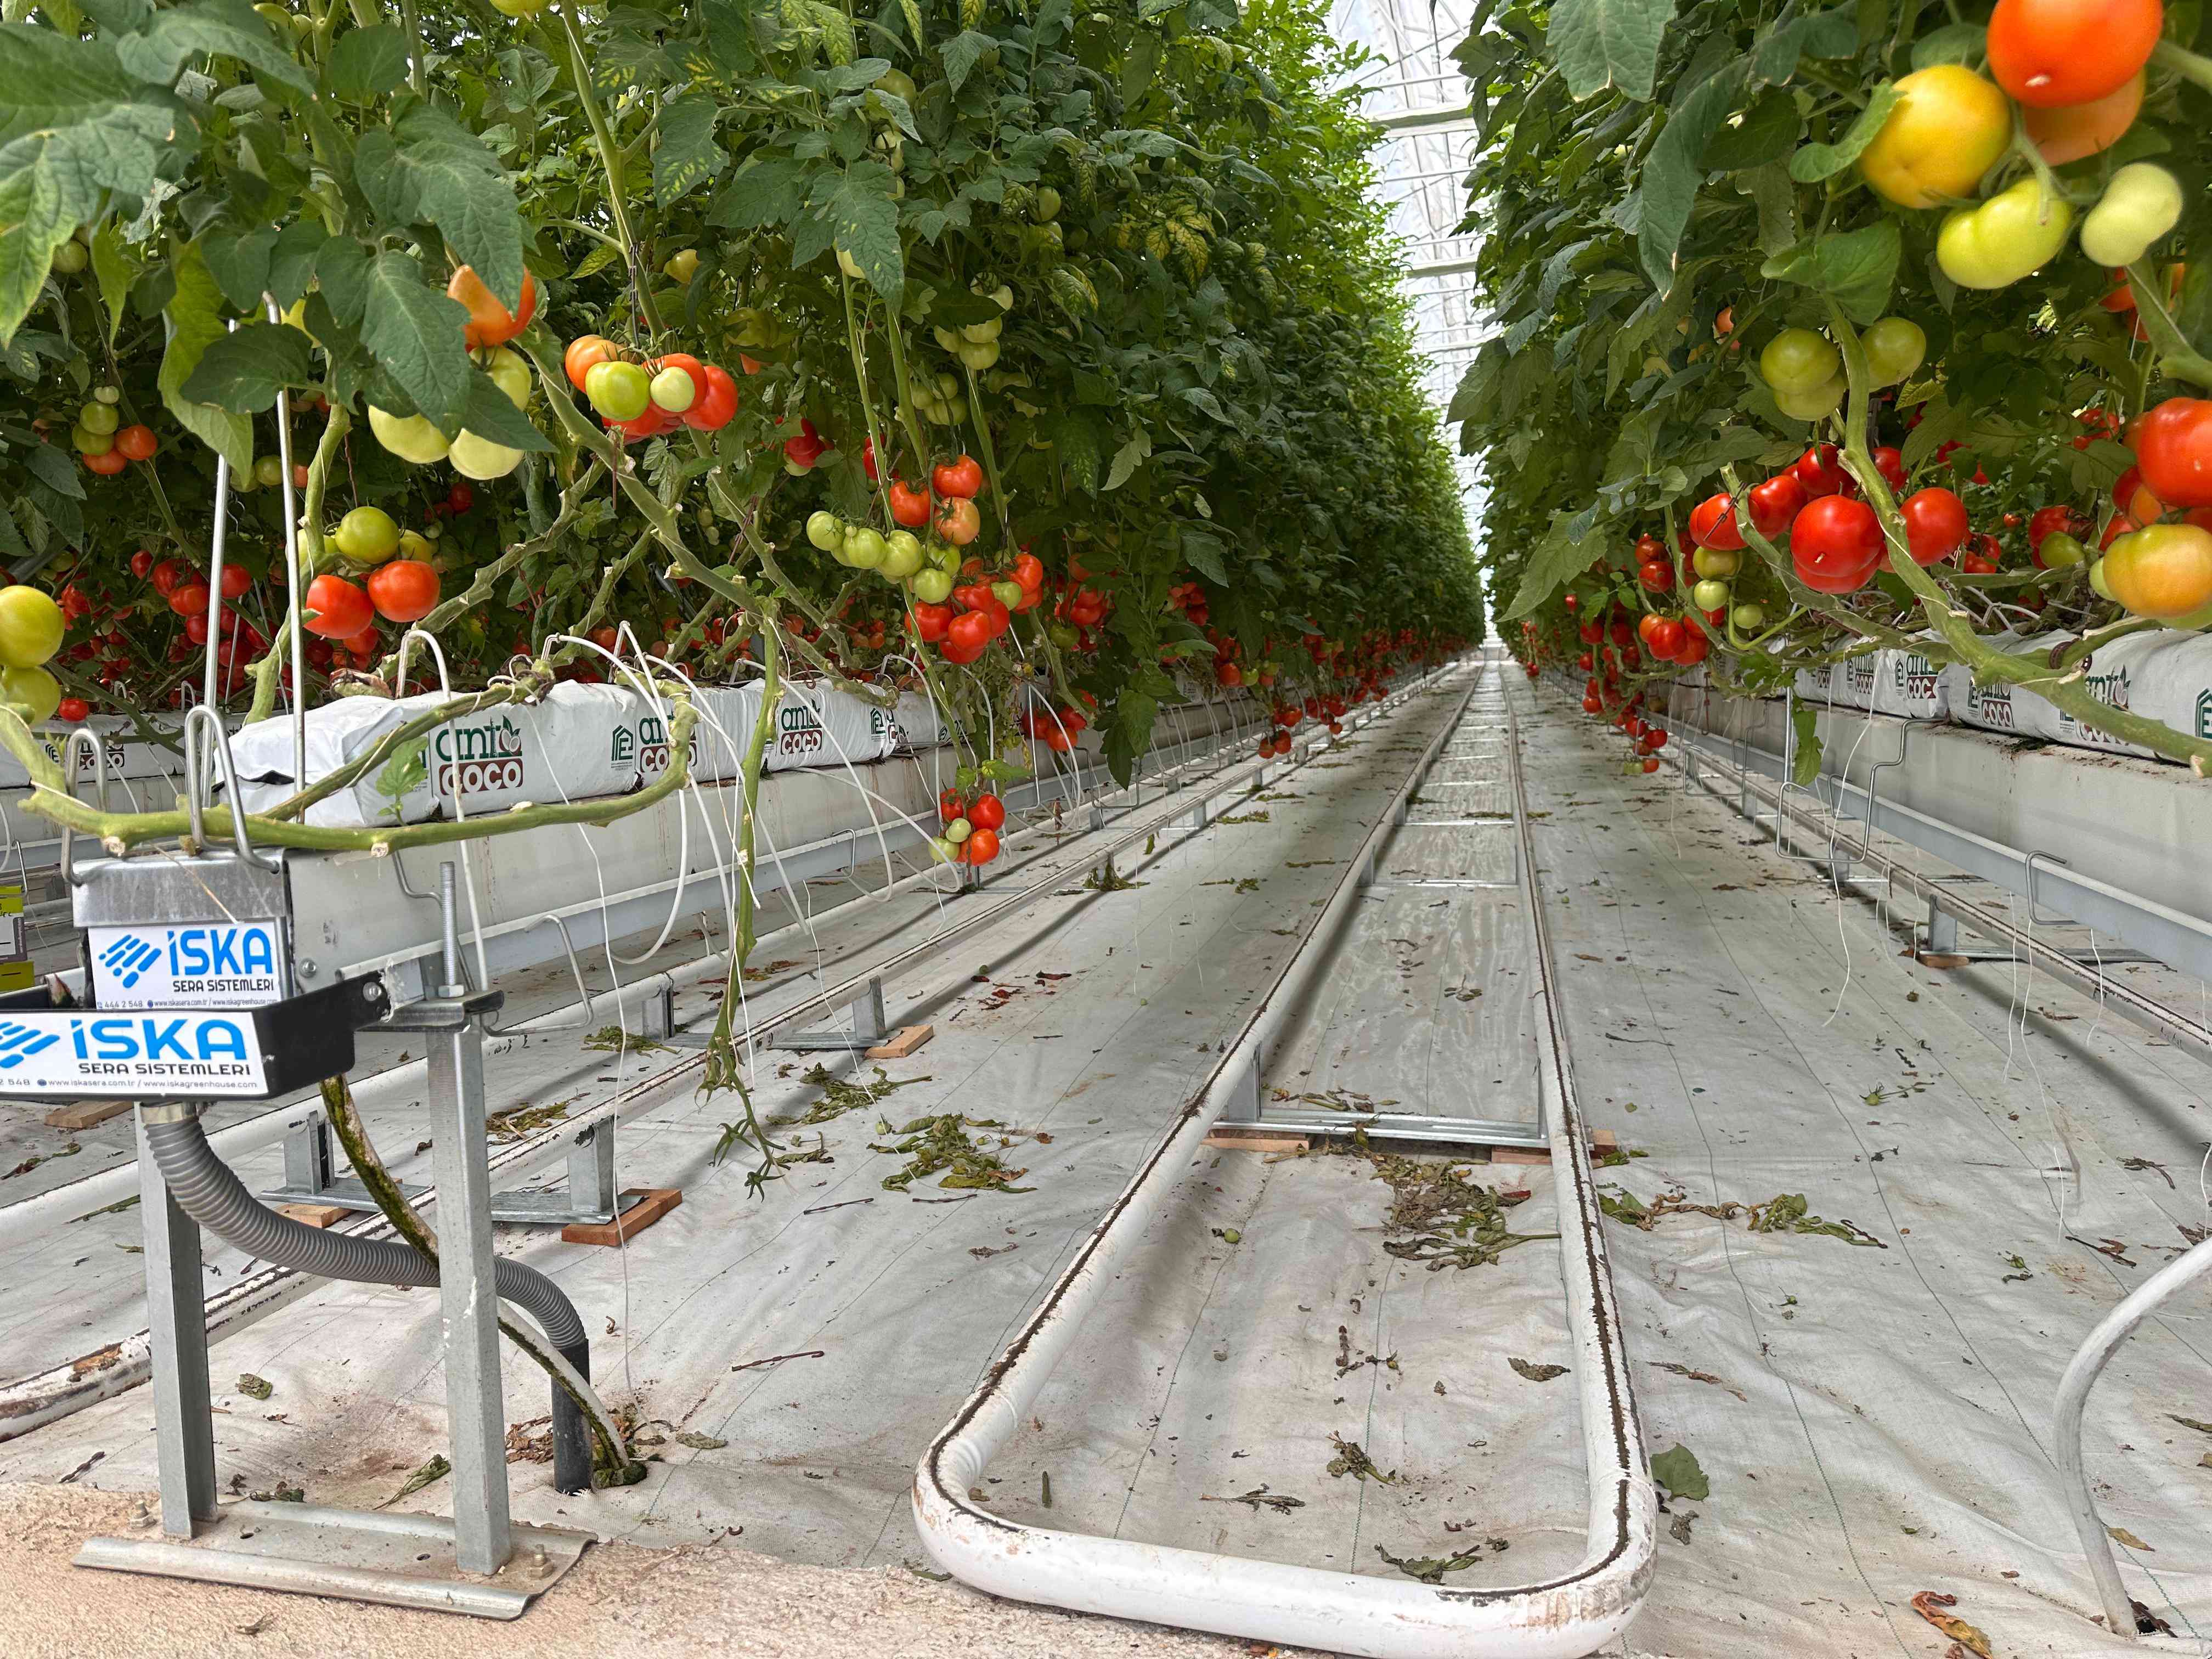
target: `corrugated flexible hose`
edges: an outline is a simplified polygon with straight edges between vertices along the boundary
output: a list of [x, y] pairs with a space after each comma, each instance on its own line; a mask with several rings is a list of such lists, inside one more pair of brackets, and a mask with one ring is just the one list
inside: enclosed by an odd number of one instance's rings
[[[209, 1144], [198, 1117], [146, 1125], [147, 1146], [178, 1206], [202, 1227], [252, 1258], [315, 1276], [354, 1282], [426, 1287], [440, 1283], [439, 1265], [403, 1241], [369, 1238], [312, 1227], [283, 1216], [259, 1202]], [[526, 1265], [500, 1258], [494, 1264], [498, 1296], [520, 1306], [539, 1324], [550, 1345], [586, 1380], [590, 1376], [588, 1336], [570, 1300], [550, 1278]], [[556, 1489], [566, 1494], [591, 1488], [592, 1458], [588, 1428], [581, 1411], [557, 1383], [553, 1388], [551, 1425]]]

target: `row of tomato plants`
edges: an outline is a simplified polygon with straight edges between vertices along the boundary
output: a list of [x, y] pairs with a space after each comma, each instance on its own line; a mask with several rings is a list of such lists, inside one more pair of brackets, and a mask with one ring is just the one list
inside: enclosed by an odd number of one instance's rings
[[1467, 448], [1489, 453], [1486, 558], [1514, 643], [1529, 665], [1576, 664], [1594, 714], [1626, 726], [1672, 675], [1698, 665], [1722, 689], [1763, 693], [1812, 668], [1888, 646], [2036, 691], [2084, 722], [2201, 769], [2212, 742], [2140, 715], [2087, 679], [2096, 648], [2126, 634], [2212, 624], [2212, 364], [2194, 343], [2212, 335], [2212, 274], [2189, 250], [2206, 232], [2208, 61], [2191, 50], [2197, 11], [2145, 0], [2005, 0], [1976, 11], [1910, 1], [1844, 11], [1627, 1], [1611, 30], [1584, 4], [1483, 6], [1459, 57], [1474, 81], [1482, 154], [1471, 222], [1491, 231], [1477, 279], [1499, 326], [1467, 374], [1453, 407]]

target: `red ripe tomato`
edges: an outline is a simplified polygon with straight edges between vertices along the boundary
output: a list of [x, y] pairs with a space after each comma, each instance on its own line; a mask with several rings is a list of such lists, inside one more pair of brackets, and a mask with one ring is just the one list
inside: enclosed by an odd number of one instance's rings
[[2160, 37], [2163, 19], [2162, 0], [1999, 0], [1987, 27], [1988, 72], [2014, 100], [2033, 107], [2052, 108], [2088, 103], [2113, 93], [2142, 70]]
[[1644, 562], [1638, 568], [1638, 580], [1647, 590], [1656, 592], [1662, 592], [1671, 589], [1674, 583], [1674, 574], [1671, 564], [1662, 559]]
[[1961, 568], [1966, 574], [1996, 574], [1999, 568], [2002, 549], [1995, 537], [1985, 534], [1976, 537], [1974, 545], [1961, 559]]
[[417, 560], [394, 559], [375, 568], [366, 579], [367, 593], [379, 615], [393, 623], [410, 623], [428, 616], [438, 603], [441, 587], [439, 574], [430, 564]]
[[971, 499], [981, 493], [984, 483], [982, 470], [975, 459], [964, 453], [952, 462], [937, 465], [932, 471], [932, 483], [936, 495], [945, 498]]
[[968, 611], [951, 619], [947, 630], [948, 642], [963, 651], [978, 654], [994, 635], [991, 616], [985, 610]]
[[143, 580], [149, 576], [155, 565], [154, 556], [149, 550], [141, 549], [132, 554], [130, 562], [130, 568], [133, 575]]
[[2028, 518], [2027, 539], [2031, 552], [2039, 552], [2044, 541], [2052, 533], [2063, 533], [2078, 538], [2086, 533], [2088, 525], [2071, 506], [2057, 505], [2039, 508]]
[[170, 609], [177, 615], [188, 617], [204, 615], [210, 608], [210, 596], [207, 585], [196, 580], [187, 585], [177, 586], [168, 596]]
[[1951, 489], [1932, 486], [1915, 493], [1902, 503], [1900, 511], [1907, 529], [1909, 550], [1915, 562], [1924, 568], [1947, 557], [1964, 542], [1968, 532], [1968, 516], [1963, 502]]
[[894, 480], [888, 491], [891, 514], [896, 524], [910, 529], [918, 528], [927, 523], [930, 514], [930, 498], [927, 493], [912, 489], [902, 481]]
[[227, 563], [221, 573], [220, 591], [224, 600], [234, 600], [243, 597], [252, 589], [253, 580], [252, 574], [242, 566]]
[[1645, 775], [1657, 772], [1661, 767], [1661, 762], [1655, 757], [1648, 757], [1642, 763], [1642, 770]]
[[1578, 624], [1577, 631], [1580, 641], [1585, 644], [1595, 644], [1603, 637], [1603, 626], [1596, 622], [1585, 621]]
[[1634, 550], [1638, 563], [1656, 559], [1664, 559], [1665, 547], [1659, 538], [1647, 532], [1638, 538]]
[[680, 422], [678, 417], [649, 401], [645, 409], [631, 421], [606, 422], [614, 429], [622, 433], [626, 441], [641, 442], [672, 431]]
[[204, 645], [209, 638], [210, 629], [206, 614], [187, 616], [185, 625], [185, 636], [194, 646]]
[[1659, 612], [1646, 612], [1638, 621], [1637, 627], [1637, 636], [1646, 644], [1650, 643], [1653, 629], [1662, 618]]
[[1654, 727], [1648, 732], [1644, 740], [1646, 746], [1655, 751], [1664, 747], [1668, 738], [1668, 732], [1662, 728]]
[[1850, 491], [1854, 483], [1839, 465], [1838, 448], [1833, 445], [1822, 443], [1808, 449], [1790, 471], [1810, 499]]
[[1871, 579], [1882, 557], [1883, 540], [1879, 521], [1871, 506], [1838, 495], [1826, 495], [1810, 502], [1794, 522], [1791, 535], [1792, 562], [1798, 579], [1818, 592], [1838, 594], [1856, 592]]
[[708, 364], [702, 366], [704, 386], [692, 405], [678, 417], [683, 424], [694, 429], [708, 432], [718, 431], [732, 418], [738, 406], [739, 399], [734, 379], [719, 366]]
[[1786, 471], [1769, 478], [1750, 489], [1747, 504], [1753, 524], [1761, 535], [1772, 541], [1784, 533], [1808, 498], [1807, 491], [1793, 473]]
[[1673, 659], [1679, 665], [1686, 667], [1694, 666], [1705, 660], [1711, 650], [1710, 641], [1705, 635], [1692, 629], [1689, 629], [1682, 648]]
[[362, 590], [343, 577], [327, 574], [317, 576], [309, 586], [304, 606], [303, 626], [311, 632], [334, 641], [348, 641], [372, 625], [374, 608]]
[[1243, 669], [1235, 662], [1224, 660], [1216, 664], [1215, 675], [1218, 685], [1226, 689], [1237, 689], [1244, 684]]
[[975, 828], [961, 850], [961, 857], [970, 865], [981, 866], [990, 861], [997, 856], [1000, 850], [1000, 837], [994, 829], [978, 826]]
[[820, 436], [809, 419], [801, 418], [801, 434], [784, 441], [783, 448], [788, 463], [802, 471], [811, 470], [830, 447]]
[[120, 450], [111, 446], [106, 452], [99, 453], [84, 453], [82, 458], [85, 467], [97, 475], [106, 477], [118, 476], [126, 469], [129, 464], [128, 459]]
[[1601, 712], [1602, 705], [1599, 697], [1595, 695], [1588, 695], [1583, 698], [1582, 706], [1587, 714], [1596, 714]]
[[980, 830], [997, 830], [1002, 828], [1006, 820], [1006, 810], [1000, 799], [994, 794], [981, 794], [971, 803], [967, 815], [972, 825]]
[[62, 699], [58, 705], [56, 712], [58, 718], [64, 721], [72, 723], [81, 723], [89, 716], [90, 704], [82, 697], [70, 696]]
[[1906, 473], [1900, 451], [1894, 447], [1881, 447], [1873, 450], [1871, 455], [1875, 469], [1893, 493], [1902, 491], [1906, 483]]
[[1745, 544], [1735, 521], [1733, 502], [1729, 495], [1723, 493], [1708, 497], [1692, 510], [1690, 520], [1691, 535], [1698, 545], [1716, 550], [1741, 550]]
[[2212, 505], [2212, 400], [2174, 397], [2159, 404], [2140, 418], [2134, 436], [2141, 480], [2161, 502], [2185, 508]]
[[381, 648], [381, 639], [372, 623], [363, 627], [358, 633], [341, 641], [344, 647], [350, 651], [360, 666], [366, 667], [371, 664]]
[[1662, 660], [1672, 660], [1680, 653], [1687, 638], [1686, 629], [1680, 620], [1671, 617], [1661, 617], [1656, 620], [1648, 641], [1654, 656]]
[[149, 460], [159, 449], [158, 439], [151, 428], [143, 424], [135, 423], [123, 428], [114, 434], [113, 449], [129, 461]]

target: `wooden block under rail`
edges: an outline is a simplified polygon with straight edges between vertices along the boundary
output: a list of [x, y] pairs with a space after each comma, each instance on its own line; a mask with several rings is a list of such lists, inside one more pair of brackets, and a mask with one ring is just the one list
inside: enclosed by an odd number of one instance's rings
[[647, 1229], [682, 1203], [682, 1191], [678, 1188], [631, 1188], [620, 1194], [628, 1207], [620, 1210], [612, 1221], [602, 1224], [572, 1223], [563, 1227], [561, 1236], [565, 1243], [605, 1246], [619, 1245], [627, 1237]]
[[131, 1110], [134, 1102], [111, 1100], [79, 1102], [57, 1107], [45, 1115], [43, 1121], [47, 1127], [67, 1130], [80, 1130], [91, 1127]]
[[901, 1059], [910, 1056], [933, 1038], [933, 1026], [925, 1024], [900, 1027], [889, 1040], [865, 1051], [865, 1057], [871, 1060]]
[[276, 1206], [279, 1213], [307, 1225], [320, 1229], [328, 1229], [354, 1212], [342, 1206], [307, 1203], [293, 1203]]
[[1310, 1142], [1309, 1135], [1258, 1126], [1218, 1123], [1206, 1137], [1203, 1145], [1212, 1148], [1273, 1153], [1297, 1152], [1309, 1150]]

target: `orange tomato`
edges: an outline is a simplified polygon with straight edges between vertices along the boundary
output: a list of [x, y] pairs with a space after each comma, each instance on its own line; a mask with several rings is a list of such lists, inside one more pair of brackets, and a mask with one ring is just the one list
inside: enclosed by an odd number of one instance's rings
[[591, 368], [612, 357], [617, 350], [612, 343], [596, 334], [586, 334], [571, 342], [564, 352], [564, 368], [567, 376], [579, 392], [585, 390], [585, 379]]
[[2025, 130], [2048, 164], [2057, 167], [2097, 154], [2110, 147], [2129, 131], [2139, 113], [2144, 95], [2145, 74], [2139, 70], [2117, 90], [2088, 102], [2055, 107], [2022, 106]]
[[467, 264], [459, 267], [448, 283], [447, 295], [467, 308], [470, 317], [464, 329], [465, 342], [472, 350], [505, 344], [523, 331], [533, 318], [538, 300], [534, 278], [526, 268], [522, 283], [519, 312], [510, 312]]

